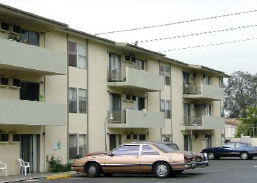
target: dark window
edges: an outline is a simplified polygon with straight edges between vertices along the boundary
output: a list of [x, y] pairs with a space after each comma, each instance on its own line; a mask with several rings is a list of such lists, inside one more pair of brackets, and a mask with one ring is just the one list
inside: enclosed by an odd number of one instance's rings
[[132, 95], [132, 100], [135, 101], [136, 101], [136, 96], [134, 95]]
[[137, 140], [137, 134], [133, 134], [133, 139], [136, 140]]
[[142, 150], [141, 156], [142, 155], [158, 155], [158, 152], [150, 147], [151, 146], [145, 145], [143, 145]]
[[27, 82], [21, 82], [20, 95], [20, 99], [22, 100], [39, 101], [39, 83]]
[[126, 146], [122, 146], [118, 148], [114, 151], [111, 153], [115, 156], [138, 156], [139, 154], [139, 145], [128, 145], [130, 146], [126, 145], [128, 146], [124, 145]]
[[138, 97], [138, 110], [142, 110], [145, 109], [145, 98], [141, 97]]
[[2, 142], [8, 142], [9, 140], [9, 135], [7, 134], [0, 134], [0, 138]]
[[174, 152], [174, 150], [169, 147], [168, 146], [164, 144], [160, 144], [156, 143], [157, 144], [154, 144], [157, 148], [166, 153]]
[[12, 82], [13, 86], [17, 87], [21, 87], [21, 81], [18, 79], [13, 79], [13, 84]]
[[131, 100], [131, 95], [127, 94], [129, 95], [126, 95], [126, 100]]
[[171, 84], [170, 77], [170, 67], [166, 66], [162, 66], [161, 64], [160, 69], [160, 75], [164, 76], [165, 78], [165, 82], [164, 80], [165, 84], [164, 82], [165, 85], [170, 85]]
[[145, 141], [146, 139], [146, 135], [144, 134], [140, 134], [139, 137], [140, 142], [141, 141]]
[[1, 25], [1, 29], [9, 31], [9, 24], [4, 22], [2, 22]]
[[72, 42], [69, 42], [68, 45], [68, 50], [69, 62], [69, 66], [77, 67], [77, 44]]
[[127, 140], [130, 140], [131, 139], [131, 135], [129, 134], [126, 135]]
[[21, 134], [13, 134], [13, 141], [16, 142], [20, 142], [21, 140]]
[[0, 83], [1, 81], [1, 85], [8, 85], [9, 84], [8, 79], [9, 78], [1, 78]]
[[175, 144], [165, 144], [175, 151], [179, 151], [179, 149], [177, 145]]
[[19, 26], [13, 25], [13, 32], [17, 33], [21, 33], [21, 27]]
[[27, 43], [31, 45], [39, 46], [39, 34], [35, 32], [22, 29], [21, 32], [21, 42], [23, 42]]
[[125, 54], [125, 59], [126, 61], [130, 61], [130, 57], [126, 55]]

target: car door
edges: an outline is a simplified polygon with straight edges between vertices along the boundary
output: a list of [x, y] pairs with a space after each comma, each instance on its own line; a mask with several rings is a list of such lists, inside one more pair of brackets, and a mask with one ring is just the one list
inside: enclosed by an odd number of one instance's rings
[[228, 143], [226, 144], [225, 144], [221, 147], [220, 148], [217, 152], [216, 154], [217, 154], [222, 157], [226, 157], [235, 156], [235, 143]]
[[140, 158], [141, 172], [146, 173], [151, 173], [152, 171], [152, 165], [155, 161], [159, 160], [160, 157], [158, 152], [150, 146], [148, 145], [142, 145], [142, 149], [140, 154]]
[[125, 145], [121, 146], [112, 151], [109, 155], [105, 157], [103, 168], [103, 171], [109, 173], [136, 173], [140, 171], [139, 152], [140, 145]]

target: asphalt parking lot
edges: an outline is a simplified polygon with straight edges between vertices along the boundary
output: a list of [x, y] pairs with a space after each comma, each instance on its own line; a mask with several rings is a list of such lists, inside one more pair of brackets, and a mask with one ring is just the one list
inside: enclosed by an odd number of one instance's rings
[[109, 177], [89, 178], [85, 176], [81, 175], [77, 175], [67, 179], [53, 180], [32, 180], [40, 183], [54, 182], [53, 183], [98, 183], [106, 182], [115, 183], [135, 183], [133, 182], [142, 183], [166, 183], [170, 182], [179, 183], [221, 183], [219, 182], [226, 183], [256, 183], [257, 177], [257, 158], [250, 160], [241, 160], [237, 158], [225, 159], [224, 158], [219, 160], [210, 161], [210, 165], [209, 167], [191, 170], [184, 171], [180, 176], [163, 179], [159, 179], [152, 175], [114, 175], [113, 177]]

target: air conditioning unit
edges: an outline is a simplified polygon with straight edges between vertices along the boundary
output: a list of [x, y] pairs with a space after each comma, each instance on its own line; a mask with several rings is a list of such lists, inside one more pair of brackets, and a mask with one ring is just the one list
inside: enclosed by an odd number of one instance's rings
[[21, 134], [11, 134], [11, 142], [21, 142]]
[[126, 100], [129, 101], [136, 101], [136, 96], [131, 94], [126, 94]]
[[11, 81], [11, 87], [16, 88], [20, 88], [21, 86], [21, 80], [16, 78], [12, 78]]
[[9, 79], [5, 77], [1, 77], [0, 80], [0, 86], [8, 86], [9, 84]]
[[3, 133], [1, 133], [0, 136], [0, 142], [9, 142], [9, 134]]

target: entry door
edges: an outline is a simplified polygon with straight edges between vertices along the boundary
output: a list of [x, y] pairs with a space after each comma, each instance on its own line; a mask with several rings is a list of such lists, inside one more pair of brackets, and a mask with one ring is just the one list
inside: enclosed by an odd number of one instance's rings
[[191, 125], [191, 116], [190, 118], [191, 114], [190, 104], [186, 103], [184, 103], [184, 121], [185, 125]]
[[110, 134], [109, 143], [109, 149], [112, 150], [120, 145], [121, 145], [121, 134]]
[[22, 135], [21, 136], [21, 159], [26, 162], [28, 162], [30, 163], [31, 171], [34, 172], [39, 172], [39, 168], [40, 150], [40, 136], [36, 134], [24, 134]]
[[142, 110], [145, 109], [145, 98], [143, 97], [138, 97], [138, 110]]
[[191, 136], [189, 135], [184, 135], [184, 150], [187, 151], [192, 151], [192, 143]]

